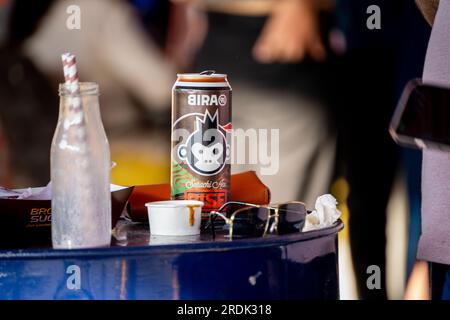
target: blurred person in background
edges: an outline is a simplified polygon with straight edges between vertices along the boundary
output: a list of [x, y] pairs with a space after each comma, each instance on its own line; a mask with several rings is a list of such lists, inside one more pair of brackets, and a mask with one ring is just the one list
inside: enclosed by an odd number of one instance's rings
[[[170, 121], [170, 90], [175, 77], [174, 67], [164, 56], [162, 52], [142, 28], [137, 15], [129, 3], [121, 0], [80, 1], [66, 1], [38, 0], [32, 1], [16, 0], [8, 3], [10, 10], [7, 32], [8, 38], [2, 50], [4, 57], [0, 63], [3, 69], [0, 102], [7, 107], [2, 107], [1, 119], [11, 152], [15, 176], [25, 176], [29, 179], [16, 179], [11, 185], [26, 186], [47, 183], [49, 178], [49, 151], [51, 139], [56, 123], [58, 109], [57, 84], [62, 81], [61, 54], [68, 51], [73, 52], [77, 57], [80, 80], [98, 82], [101, 91], [100, 102], [103, 120], [112, 148], [116, 139], [121, 139], [124, 132], [132, 131], [142, 123], [142, 119], [162, 118]], [[68, 11], [69, 6], [79, 6], [80, 29], [70, 29], [67, 23], [72, 11]], [[35, 128], [37, 133], [33, 134], [30, 128]], [[138, 109], [137, 105], [145, 108]]]
[[[426, 31], [416, 32], [417, 14], [411, 18], [411, 12], [416, 9], [412, 0], [396, 1], [366, 1], [336, 0], [336, 25], [340, 32], [331, 31], [329, 39], [324, 31], [320, 8], [330, 8], [330, 2], [300, 0], [262, 1], [193, 1], [195, 5], [208, 13], [206, 21], [198, 25], [204, 25], [207, 32], [200, 31], [194, 43], [202, 43], [198, 39], [205, 38], [195, 59], [197, 70], [215, 69], [229, 74], [234, 90], [234, 128], [280, 128], [280, 155], [282, 172], [272, 177], [262, 177], [273, 190], [275, 201], [297, 198], [304, 200], [311, 206], [313, 197], [327, 189], [333, 166], [334, 150], [333, 130], [324, 105], [332, 106], [338, 130], [338, 168], [343, 170], [350, 187], [349, 205], [351, 246], [360, 297], [364, 299], [386, 299], [386, 213], [393, 183], [399, 164], [399, 151], [388, 133], [388, 125], [400, 91], [407, 78], [420, 75], [424, 52], [423, 47], [403, 56], [412, 47], [411, 38], [427, 39]], [[407, 175], [412, 212], [417, 212], [420, 180], [417, 176], [420, 160], [408, 158]], [[382, 24], [380, 31], [367, 28], [368, 7], [375, 4], [381, 8]], [[370, 290], [367, 286], [367, 267], [377, 265], [381, 271], [381, 290]], [[412, 252], [417, 241], [417, 216], [412, 220]], [[322, 95], [331, 98], [321, 105], [314, 94], [319, 87]], [[198, 11], [189, 15], [198, 21], [202, 18]], [[319, 61], [329, 58], [327, 63], [311, 64], [311, 59]], [[338, 57], [327, 51], [327, 41]], [[322, 73], [319, 66], [325, 66], [329, 72]]]
[[[27, 42], [24, 47], [25, 51], [35, 62], [40, 69], [57, 81], [61, 81], [61, 67], [60, 58], [61, 52], [72, 52], [77, 56], [79, 73], [82, 81], [94, 81], [100, 84], [102, 116], [107, 131], [112, 134], [112, 130], [136, 126], [142, 116], [134, 106], [132, 98], [138, 99], [152, 115], [157, 116], [158, 112], [168, 113], [170, 109], [170, 90], [175, 78], [174, 68], [164, 56], [163, 53], [144, 31], [139, 22], [138, 17], [129, 2], [120, 0], [101, 0], [97, 1], [79, 0], [71, 1], [55, 1], [47, 13], [33, 36]], [[70, 6], [79, 6], [81, 21], [79, 30], [66, 28], [66, 23], [69, 16], [66, 9]]]
[[[412, 0], [393, 1], [383, 0], [337, 0], [337, 25], [345, 36], [346, 50], [339, 64], [338, 101], [339, 109], [337, 121], [339, 125], [338, 151], [345, 166], [345, 175], [350, 187], [348, 203], [350, 214], [349, 227], [352, 256], [359, 295], [363, 299], [387, 299], [386, 280], [386, 233], [387, 207], [393, 183], [400, 163], [399, 150], [389, 135], [388, 128], [394, 108], [405, 81], [420, 75], [427, 35], [417, 24], [422, 22], [417, 18], [417, 11]], [[408, 158], [406, 171], [411, 205], [410, 210], [417, 213], [420, 178], [416, 175], [421, 162], [416, 158]], [[381, 289], [371, 289], [367, 286], [368, 266], [377, 266], [381, 270]], [[366, 22], [370, 16], [367, 10], [372, 4], [380, 8], [381, 22], [380, 29], [369, 29]], [[417, 228], [413, 228], [411, 243], [417, 243]], [[417, 226], [417, 214], [411, 220]]]
[[[338, 130], [338, 170], [343, 170], [350, 187], [349, 197], [351, 246], [360, 298], [386, 299], [386, 212], [392, 186], [399, 164], [398, 150], [388, 133], [388, 127], [399, 90], [399, 66], [421, 66], [424, 52], [411, 54], [415, 59], [401, 59], [400, 54], [410, 38], [402, 36], [411, 34], [413, 22], [405, 20], [411, 10], [412, 0], [396, 1], [372, 1], [338, 0], [334, 1], [290, 0], [230, 1], [222, 2], [206, 1], [189, 1], [209, 14], [203, 24], [208, 31], [200, 31], [194, 43], [200, 43], [199, 39], [205, 39], [198, 52], [195, 65], [198, 70], [213, 69], [229, 74], [233, 89], [233, 128], [280, 128], [280, 172], [272, 177], [261, 177], [272, 188], [275, 201], [301, 199], [311, 206], [316, 195], [327, 191], [334, 166], [334, 134], [327, 107], [331, 107]], [[371, 290], [366, 286], [367, 268], [376, 264], [381, 270], [381, 290]], [[381, 30], [369, 30], [367, 26], [367, 8], [374, 4], [381, 8]], [[335, 25], [339, 31], [329, 29], [321, 9], [330, 9], [335, 5]], [[417, 172], [420, 162], [412, 161], [409, 172]], [[418, 183], [411, 182], [411, 194], [417, 195]], [[202, 16], [194, 11], [189, 15], [198, 22]], [[413, 77], [420, 74], [420, 69], [409, 73]]]
[[51, 4], [40, 1], [26, 2], [16, 3], [9, 1], [3, 1], [0, 5], [3, 40], [0, 46], [0, 160], [2, 165], [0, 169], [1, 185], [9, 187], [21, 187], [45, 185], [49, 180], [50, 146], [58, 115], [58, 100], [56, 94], [56, 89], [52, 89], [48, 79], [36, 66], [30, 58], [24, 53], [23, 46], [27, 39], [34, 33], [40, 18], [48, 9]]
[[[431, 294], [431, 298], [439, 300], [450, 300], [450, 190], [449, 186], [450, 174], [450, 157], [448, 152], [424, 148], [422, 162], [422, 228], [417, 253], [417, 262], [413, 270], [406, 294], [406, 298], [413, 299], [426, 297]], [[450, 2], [443, 0], [416, 0], [426, 20], [433, 27], [428, 45], [422, 80], [424, 84], [446, 88], [450, 88]], [[425, 295], [420, 293], [425, 291]]]
[[[326, 95], [321, 95], [321, 91], [327, 87], [328, 70], [323, 63], [327, 50], [323, 44], [319, 13], [326, 8], [323, 1], [307, 0], [255, 0], [247, 1], [233, 0], [229, 1], [185, 1], [177, 2], [187, 10], [183, 16], [187, 17], [185, 27], [179, 25], [177, 30], [185, 30], [185, 35], [178, 34], [182, 41], [173, 40], [174, 46], [171, 51], [181, 58], [192, 58], [195, 71], [210, 70], [228, 74], [233, 91], [233, 128], [250, 129], [279, 129], [279, 171], [271, 175], [261, 175], [262, 180], [271, 188], [272, 200], [276, 202], [297, 199], [304, 201], [309, 207], [313, 207], [316, 197], [328, 191], [334, 167], [335, 138], [329, 119]], [[261, 164], [235, 164], [233, 170], [238, 171], [253, 169], [260, 173]], [[176, 44], [184, 46], [181, 50], [176, 48]], [[195, 25], [194, 31], [189, 26]]]
[[[337, 120], [339, 127], [338, 149], [342, 156], [346, 176], [350, 189], [348, 204], [350, 214], [349, 223], [350, 243], [358, 293], [360, 299], [387, 299], [386, 278], [386, 233], [387, 207], [398, 166], [398, 149], [388, 133], [389, 122], [396, 103], [396, 81], [399, 37], [402, 13], [402, 1], [369, 1], [337, 0], [338, 25], [344, 34], [346, 42], [346, 53], [341, 58], [339, 76], [340, 80], [337, 84], [340, 94], [337, 98], [339, 111]], [[366, 24], [368, 16], [365, 11], [372, 4], [379, 5], [381, 12], [381, 30], [369, 30]], [[367, 286], [368, 266], [376, 266], [380, 269], [379, 278], [380, 288], [372, 289]]]

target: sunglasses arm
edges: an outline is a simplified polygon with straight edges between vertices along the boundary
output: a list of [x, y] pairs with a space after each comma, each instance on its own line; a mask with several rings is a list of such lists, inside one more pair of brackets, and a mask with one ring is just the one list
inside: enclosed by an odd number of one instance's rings
[[[229, 201], [222, 205], [218, 210], [219, 212], [223, 212], [223, 210], [226, 206], [234, 204], [241, 205], [243, 205], [251, 207], [260, 207], [260, 205], [243, 202], [237, 201]], [[214, 212], [216, 212], [215, 210]]]

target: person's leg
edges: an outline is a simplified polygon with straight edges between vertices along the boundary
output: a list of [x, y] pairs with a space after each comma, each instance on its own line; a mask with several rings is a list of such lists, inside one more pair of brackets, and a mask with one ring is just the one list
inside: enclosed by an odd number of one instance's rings
[[[359, 292], [362, 299], [386, 299], [386, 262], [385, 253], [386, 237], [385, 233], [386, 221], [386, 210], [395, 173], [396, 164], [393, 151], [388, 151], [386, 146], [382, 153], [384, 157], [371, 157], [371, 151], [366, 148], [358, 148], [359, 156], [355, 156], [353, 160], [349, 162], [348, 175], [347, 175], [350, 187], [350, 193], [348, 201], [350, 212], [350, 218], [349, 223], [352, 254]], [[380, 267], [381, 289], [370, 289], [366, 282], [370, 275], [367, 270], [368, 266], [374, 266]]]
[[[388, 132], [388, 126], [394, 104], [394, 82], [392, 58], [382, 52], [378, 53], [361, 52], [350, 57], [346, 64], [344, 86], [343, 90], [345, 98], [342, 102], [341, 136], [340, 141], [346, 163], [346, 175], [350, 188], [348, 203], [350, 214], [349, 226], [352, 255], [360, 297], [364, 299], [387, 299], [385, 278], [386, 274], [386, 262], [385, 253], [386, 237], [385, 233], [386, 219], [386, 208], [389, 199], [397, 165], [397, 149]], [[381, 289], [369, 289], [366, 282], [371, 274], [367, 274], [367, 268], [373, 265], [379, 267], [381, 272], [380, 276], [381, 284]]]

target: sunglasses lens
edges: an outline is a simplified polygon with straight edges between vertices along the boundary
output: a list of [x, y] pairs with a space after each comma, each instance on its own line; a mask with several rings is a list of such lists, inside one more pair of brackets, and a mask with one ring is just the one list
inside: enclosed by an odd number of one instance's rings
[[239, 210], [233, 213], [234, 217], [233, 226], [233, 234], [237, 236], [243, 237], [260, 236], [264, 233], [266, 222], [269, 216], [269, 209], [265, 208], [260, 208], [248, 207]]
[[287, 203], [279, 205], [279, 213], [280, 217], [278, 227], [278, 233], [283, 234], [297, 232], [302, 230], [304, 225], [307, 212], [305, 205], [302, 203], [298, 203], [292, 202], [294, 203]]

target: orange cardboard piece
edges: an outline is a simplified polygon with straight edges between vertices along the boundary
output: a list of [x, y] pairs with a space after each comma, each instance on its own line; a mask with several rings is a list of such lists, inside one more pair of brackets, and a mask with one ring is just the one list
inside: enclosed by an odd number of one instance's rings
[[[263, 184], [254, 171], [249, 171], [232, 175], [230, 184], [231, 190], [230, 200], [259, 204], [268, 204], [270, 201], [270, 192], [267, 186]], [[129, 199], [129, 204], [128, 211], [130, 218], [134, 221], [148, 221], [146, 204], [144, 203], [156, 201], [170, 200], [170, 184], [158, 184], [156, 185], [147, 185], [135, 186], [133, 191]]]

